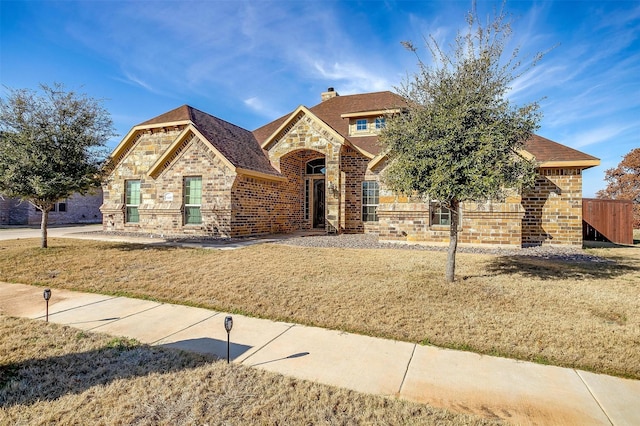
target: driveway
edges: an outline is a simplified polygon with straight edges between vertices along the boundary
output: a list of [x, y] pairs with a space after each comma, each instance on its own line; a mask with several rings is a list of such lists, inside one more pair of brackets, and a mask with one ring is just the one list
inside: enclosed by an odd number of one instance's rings
[[[89, 224], [87, 225], [72, 225], [58, 226], [56, 225], [48, 227], [48, 237], [69, 237], [78, 238], [79, 234], [90, 232], [100, 231], [102, 228], [102, 224]], [[0, 240], [24, 239], [31, 238], [41, 238], [41, 231], [39, 226], [7, 226], [0, 228]]]

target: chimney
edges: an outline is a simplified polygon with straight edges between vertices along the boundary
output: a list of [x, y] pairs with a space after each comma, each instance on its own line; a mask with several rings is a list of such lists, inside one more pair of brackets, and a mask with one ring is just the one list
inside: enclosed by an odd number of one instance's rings
[[340, 95], [335, 91], [336, 90], [332, 87], [329, 87], [325, 93], [324, 91], [321, 95], [321, 101], [323, 102], [327, 100], [335, 97]]

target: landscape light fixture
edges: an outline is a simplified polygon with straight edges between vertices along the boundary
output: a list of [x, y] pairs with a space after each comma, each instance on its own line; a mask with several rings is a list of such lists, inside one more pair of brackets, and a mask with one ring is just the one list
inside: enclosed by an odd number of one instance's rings
[[46, 322], [48, 322], [48, 307], [49, 301], [51, 297], [51, 290], [47, 288], [47, 289], [44, 290], [43, 295], [44, 298], [46, 303]]
[[224, 326], [227, 333], [227, 363], [231, 362], [230, 361], [230, 332], [233, 326], [233, 321], [232, 316], [226, 316], [224, 322]]

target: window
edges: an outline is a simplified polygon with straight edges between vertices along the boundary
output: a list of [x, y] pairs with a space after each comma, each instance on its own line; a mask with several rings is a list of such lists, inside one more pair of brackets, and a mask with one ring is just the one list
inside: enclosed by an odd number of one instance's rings
[[202, 222], [201, 210], [202, 196], [202, 177], [184, 177], [184, 225], [197, 224], [201, 224]]
[[309, 219], [310, 203], [310, 187], [311, 181], [312, 180], [308, 179], [305, 182], [305, 194], [304, 215], [304, 219], [307, 220]]
[[306, 167], [306, 174], [325, 174], [325, 159], [323, 158], [319, 158], [317, 159], [311, 160], [307, 162]]
[[378, 221], [377, 212], [377, 207], [379, 203], [379, 186], [377, 181], [363, 181], [362, 188], [362, 219], [364, 222], [373, 221]]
[[141, 202], [140, 180], [129, 180], [125, 182], [126, 188], [125, 211], [125, 222], [130, 223], [139, 223], [139, 212], [138, 208]]
[[359, 131], [366, 131], [367, 129], [367, 120], [365, 119], [358, 119], [356, 122], [356, 130]]
[[375, 123], [375, 128], [379, 130], [385, 128], [386, 124], [385, 118], [376, 118]]
[[[51, 212], [66, 212], [66, 200], [64, 201], [55, 203], [50, 211]], [[34, 211], [37, 213], [41, 213], [41, 210], [37, 207], [34, 206]]]
[[449, 226], [451, 223], [451, 210], [437, 202], [432, 202], [430, 205], [430, 221], [432, 226]]

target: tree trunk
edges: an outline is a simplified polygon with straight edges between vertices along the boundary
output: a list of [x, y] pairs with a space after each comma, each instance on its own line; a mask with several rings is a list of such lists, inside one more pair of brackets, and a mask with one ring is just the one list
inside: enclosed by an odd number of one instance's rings
[[450, 241], [447, 253], [447, 261], [445, 277], [447, 282], [451, 283], [455, 281], [455, 259], [457, 250], [458, 228], [459, 217], [458, 210], [459, 204], [457, 200], [451, 202], [450, 208], [451, 212], [450, 233]]
[[41, 231], [41, 248], [47, 248], [48, 246], [47, 237], [47, 233], [48, 217], [49, 209], [42, 209]]

